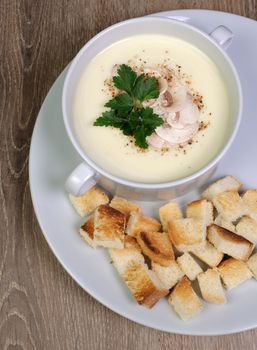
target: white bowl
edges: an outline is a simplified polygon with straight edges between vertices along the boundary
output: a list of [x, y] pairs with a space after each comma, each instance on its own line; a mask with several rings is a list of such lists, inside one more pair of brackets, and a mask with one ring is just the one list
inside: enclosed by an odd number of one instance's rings
[[[79, 52], [72, 62], [65, 80], [62, 97], [62, 107], [65, 126], [69, 137], [74, 147], [83, 159], [84, 163], [80, 164], [73, 172], [68, 179], [66, 183], [67, 190], [75, 195], [80, 195], [95, 184], [98, 183], [109, 192], [129, 198], [144, 200], [156, 200], [169, 199], [181, 196], [194, 189], [203, 185], [212, 174], [216, 167], [231, 145], [238, 130], [241, 118], [242, 104], [242, 95], [240, 81], [236, 70], [232, 62], [224, 50], [230, 43], [233, 35], [226, 27], [222, 26], [218, 27], [209, 35], [185, 23], [166, 18], [154, 17], [143, 17], [133, 19], [118, 23], [104, 30], [91, 39]], [[230, 130], [227, 139], [219, 153], [202, 168], [196, 172], [189, 176], [181, 178], [175, 181], [149, 184], [130, 181], [113, 175], [104, 170], [92, 159], [87, 155], [80, 145], [76, 136], [74, 129], [72, 114], [73, 97], [75, 89], [83, 71], [91, 59], [104, 49], [114, 43], [124, 38], [146, 33], [171, 35], [186, 41], [195, 46], [209, 56], [214, 62], [220, 71], [225, 81], [228, 93], [231, 110], [231, 117]]]

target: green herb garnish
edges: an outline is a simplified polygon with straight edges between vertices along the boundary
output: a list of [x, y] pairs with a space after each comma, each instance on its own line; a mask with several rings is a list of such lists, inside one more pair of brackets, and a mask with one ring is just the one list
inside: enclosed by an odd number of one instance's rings
[[103, 112], [101, 116], [96, 119], [93, 126], [111, 126], [120, 129], [124, 135], [133, 136], [135, 140], [135, 144], [139, 147], [144, 149], [149, 148], [145, 138], [151, 135], [155, 129], [163, 123], [163, 119], [154, 113], [153, 109], [149, 107], [143, 107], [142, 102], [159, 97], [159, 92], [157, 80], [155, 77], [148, 77], [144, 74], [138, 75], [129, 66], [122, 64], [118, 70], [118, 75], [113, 77], [113, 85], [120, 90], [120, 94], [110, 100], [104, 105], [111, 110]]

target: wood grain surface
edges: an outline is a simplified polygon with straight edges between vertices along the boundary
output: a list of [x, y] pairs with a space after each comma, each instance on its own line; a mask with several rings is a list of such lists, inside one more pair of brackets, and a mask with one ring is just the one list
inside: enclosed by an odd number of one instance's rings
[[26, 1], [0, 0], [0, 150], [1, 154], [0, 169], [1, 178], [0, 193], [0, 349], [45, 349], [49, 350], [98, 349], [146, 349], [150, 350], [165, 349], [189, 349], [193, 350], [210, 349], [257, 349], [257, 330], [250, 331], [229, 336], [213, 337], [195, 337], [175, 335], [153, 330], [136, 324], [121, 317], [101, 305], [80, 288], [62, 268], [50, 250], [40, 230], [33, 210], [28, 182], [28, 159], [31, 136], [38, 111], [50, 87], [61, 72], [87, 40], [101, 30], [118, 21], [159, 11], [183, 8], [205, 8], [226, 11], [257, 19], [257, 5], [255, 0], [242, 1], [218, 0], [214, 1], [208, 0], [177, 1], [173, 0], [35, 0]]

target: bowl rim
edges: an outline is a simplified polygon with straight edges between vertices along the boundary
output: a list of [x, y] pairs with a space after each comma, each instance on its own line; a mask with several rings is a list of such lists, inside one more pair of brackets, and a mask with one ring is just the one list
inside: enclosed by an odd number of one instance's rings
[[[231, 146], [239, 129], [242, 117], [242, 111], [243, 97], [241, 83], [236, 69], [232, 61], [226, 52], [210, 35], [199, 29], [189, 24], [176, 19], [154, 16], [147, 16], [143, 17], [139, 17], [126, 20], [111, 25], [94, 36], [81, 48], [72, 61], [65, 78], [62, 93], [62, 111], [65, 128], [73, 146], [85, 162], [96, 172], [96, 176], [99, 174], [119, 184], [140, 189], [150, 189], [148, 190], [171, 188], [188, 183], [200, 177], [205, 174], [214, 167], [224, 156]], [[235, 123], [231, 134], [225, 144], [213, 159], [203, 167], [194, 173], [176, 180], [172, 181], [156, 183], [147, 183], [132, 181], [112, 174], [102, 168], [89, 157], [82, 148], [70, 128], [68, 114], [66, 108], [66, 99], [69, 89], [69, 82], [74, 70], [85, 51], [89, 49], [92, 44], [96, 41], [109, 32], [113, 31], [117, 28], [135, 23], [136, 22], [172, 22], [179, 26], [187, 28], [199, 34], [209, 40], [221, 54], [230, 66], [233, 75], [236, 82], [236, 87], [239, 99], [238, 104], [238, 110]]]

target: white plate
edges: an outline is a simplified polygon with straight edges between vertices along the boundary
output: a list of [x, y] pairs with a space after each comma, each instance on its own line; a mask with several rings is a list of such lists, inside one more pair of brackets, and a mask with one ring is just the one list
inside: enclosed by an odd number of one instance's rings
[[[129, 319], [144, 325], [169, 332], [196, 335], [213, 335], [237, 332], [252, 328], [257, 327], [257, 283], [253, 280], [247, 282], [231, 292], [227, 292], [228, 304], [224, 306], [217, 306], [206, 303], [203, 311], [200, 315], [185, 323], [179, 319], [163, 298], [151, 311], [137, 305], [115, 271], [105, 250], [99, 249], [95, 251], [87, 246], [76, 232], [81, 221], [75, 213], [68, 201], [64, 188], [64, 182], [70, 172], [81, 160], [71, 145], [64, 129], [61, 108], [61, 97], [62, 87], [66, 71], [64, 71], [56, 81], [46, 97], [38, 116], [31, 143], [29, 170], [31, 193], [36, 214], [42, 230], [49, 245], [61, 264], [82, 288], [107, 307]], [[257, 142], [256, 132], [257, 128], [257, 121], [256, 117], [257, 105], [256, 89], [257, 85], [257, 48], [255, 44], [257, 33], [257, 22], [245, 18], [225, 13], [201, 10], [184, 10], [161, 13], [157, 15], [171, 17], [178, 16], [183, 20], [208, 32], [218, 25], [223, 24], [229, 27], [235, 34], [234, 41], [228, 51], [238, 70], [241, 78], [244, 96], [244, 107], [242, 124], [238, 135], [231, 149], [227, 154], [214, 177], [218, 177], [228, 174], [232, 174], [238, 177], [248, 187], [257, 187], [257, 166], [256, 162]], [[142, 203], [146, 212], [153, 215], [154, 209], [152, 203]]]

